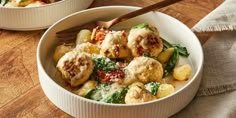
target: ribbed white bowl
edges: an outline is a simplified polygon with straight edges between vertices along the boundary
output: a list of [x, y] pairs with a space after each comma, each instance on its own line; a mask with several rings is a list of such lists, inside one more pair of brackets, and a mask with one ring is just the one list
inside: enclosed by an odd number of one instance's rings
[[26, 8], [12, 8], [0, 7], [0, 29], [19, 30], [35, 30], [48, 28], [51, 25], [60, 19], [70, 14], [87, 8], [93, 1], [94, 0], [64, 0], [57, 2], [38, 7]]
[[41, 85], [47, 97], [58, 107], [62, 110], [71, 115], [75, 117], [84, 118], [164, 118], [172, 115], [176, 113], [182, 109], [191, 101], [195, 94], [198, 89], [200, 83], [202, 71], [203, 59], [203, 55], [202, 48], [196, 36], [192, 33], [190, 29], [183, 24], [177, 20], [169, 16], [159, 12], [155, 13], [154, 12], [143, 15], [117, 25], [116, 28], [129, 28], [134, 25], [140, 23], [150, 23], [158, 27], [160, 32], [161, 36], [173, 42], [181, 44], [187, 47], [190, 53], [189, 60], [193, 68], [193, 76], [184, 86], [180, 88], [173, 94], [167, 97], [157, 100], [141, 104], [131, 105], [120, 104], [120, 105], [115, 104], [111, 104], [101, 103], [83, 98], [72, 93], [66, 90], [55, 82], [53, 79], [54, 78], [56, 69], [52, 59], [52, 55], [58, 40], [55, 39], [55, 33], [62, 30], [78, 25], [88, 22], [100, 19], [106, 20], [134, 10], [139, 9], [137, 7], [121, 6], [112, 6], [108, 7], [103, 7], [86, 10], [79, 12], [73, 14], [59, 21], [48, 29], [42, 37], [39, 43], [37, 51], [37, 58], [38, 72]]

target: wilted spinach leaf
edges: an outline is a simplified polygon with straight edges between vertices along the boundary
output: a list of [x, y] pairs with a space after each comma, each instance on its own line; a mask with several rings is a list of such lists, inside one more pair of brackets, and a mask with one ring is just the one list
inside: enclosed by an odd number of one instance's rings
[[124, 103], [125, 96], [128, 90], [128, 88], [122, 88], [117, 91], [113, 93], [106, 98], [105, 97], [104, 102], [109, 103], [118, 103], [116, 104]]
[[179, 57], [179, 53], [176, 47], [174, 47], [174, 50], [166, 66], [164, 70], [164, 76], [162, 77], [165, 77], [172, 72], [175, 66], [177, 65]]
[[91, 99], [94, 100], [99, 101], [103, 99], [104, 95], [110, 91], [110, 85], [108, 84], [100, 84], [99, 87], [88, 92], [85, 96], [85, 98]]
[[117, 64], [116, 66], [116, 63], [112, 61], [108, 58], [100, 56], [95, 56], [94, 54], [93, 59], [95, 65], [94, 70], [98, 70], [107, 71], [115, 70], [119, 68]]
[[165, 49], [173, 47], [177, 48], [177, 49], [179, 53], [179, 55], [187, 57], [189, 56], [189, 51], [188, 53], [187, 48], [182, 46], [178, 44], [171, 44], [167, 41], [165, 39], [161, 38], [162, 40], [163, 46], [163, 50], [167, 50]]

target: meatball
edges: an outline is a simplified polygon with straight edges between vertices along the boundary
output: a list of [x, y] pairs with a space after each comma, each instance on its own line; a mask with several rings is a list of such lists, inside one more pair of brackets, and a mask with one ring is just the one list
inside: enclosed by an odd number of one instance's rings
[[147, 57], [137, 57], [133, 59], [125, 69], [125, 74], [124, 84], [130, 84], [135, 81], [135, 80], [140, 81], [145, 84], [151, 81], [155, 81], [160, 82], [162, 80], [163, 72], [163, 68], [161, 64], [161, 63], [154, 59]]
[[89, 79], [89, 77], [91, 74], [93, 70], [94, 66], [92, 58], [90, 54], [82, 52], [79, 52], [74, 50], [65, 54], [58, 62], [57, 66], [58, 70], [62, 73], [63, 78], [69, 83], [71, 84], [71, 86], [75, 87], [82, 84]]
[[158, 55], [162, 50], [163, 47], [161, 37], [160, 39], [159, 34], [156, 27], [150, 26], [147, 27], [149, 28], [139, 28], [131, 29], [129, 33], [128, 40], [128, 45], [127, 43], [128, 49], [129, 47], [131, 51], [133, 56], [135, 57], [143, 55], [145, 53], [150, 54], [152, 56], [158, 56]]
[[130, 104], [141, 103], [154, 100], [156, 99], [156, 97], [149, 93], [141, 86], [137, 85], [133, 85], [128, 91], [125, 97], [125, 102], [126, 104]]
[[127, 46], [126, 47], [127, 41], [127, 37], [125, 32], [123, 31], [113, 31], [108, 33], [107, 33], [104, 40], [103, 41], [101, 45], [101, 49], [100, 54], [109, 58], [124, 58], [129, 56], [129, 50]]

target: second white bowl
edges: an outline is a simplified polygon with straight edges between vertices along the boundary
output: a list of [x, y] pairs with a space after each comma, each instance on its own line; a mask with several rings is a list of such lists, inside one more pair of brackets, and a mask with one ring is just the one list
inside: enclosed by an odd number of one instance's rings
[[63, 0], [58, 2], [57, 2], [38, 7], [27, 8], [21, 7], [23, 8], [12, 8], [0, 7], [0, 29], [17, 30], [22, 30], [20, 31], [29, 30], [35, 30], [48, 28], [51, 25], [60, 19], [70, 14], [87, 8], [93, 1], [94, 0]]

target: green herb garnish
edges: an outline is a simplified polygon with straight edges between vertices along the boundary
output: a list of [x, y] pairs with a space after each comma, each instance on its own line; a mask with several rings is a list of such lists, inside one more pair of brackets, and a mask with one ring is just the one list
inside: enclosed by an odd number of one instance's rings
[[151, 94], [156, 96], [157, 94], [157, 92], [160, 86], [160, 83], [156, 82], [151, 82], [145, 85], [145, 89], [151, 93]]
[[131, 30], [134, 29], [141, 28], [139, 29], [145, 28], [153, 32], [154, 30], [150, 28], [148, 24], [144, 23], [137, 25], [131, 28]]

